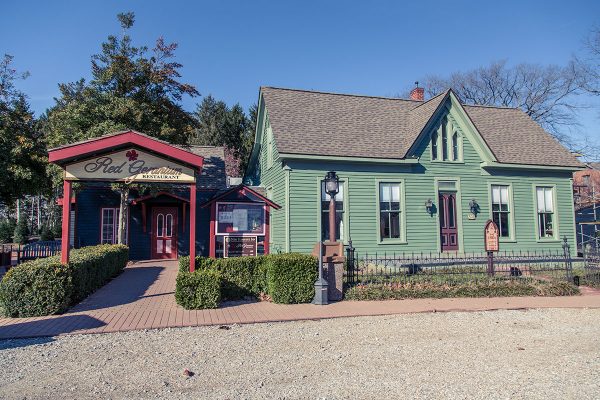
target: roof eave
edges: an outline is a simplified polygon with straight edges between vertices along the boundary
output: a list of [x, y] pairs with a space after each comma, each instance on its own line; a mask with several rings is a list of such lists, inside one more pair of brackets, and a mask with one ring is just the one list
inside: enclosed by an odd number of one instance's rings
[[317, 161], [348, 162], [373, 163], [386, 164], [401, 164], [414, 165], [419, 163], [419, 158], [400, 158], [396, 159], [392, 158], [379, 158], [361, 157], [345, 156], [323, 155], [288, 153], [279, 153], [279, 158], [282, 160], [313, 160]]
[[482, 168], [489, 169], [532, 169], [541, 170], [564, 171], [577, 171], [585, 169], [585, 166], [562, 166], [550, 165], [528, 164], [515, 164], [509, 163], [491, 162], [485, 161], [480, 164]]

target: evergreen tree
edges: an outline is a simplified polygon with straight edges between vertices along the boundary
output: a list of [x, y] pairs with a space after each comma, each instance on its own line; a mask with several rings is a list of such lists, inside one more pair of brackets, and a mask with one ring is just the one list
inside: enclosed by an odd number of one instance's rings
[[36, 121], [27, 101], [25, 94], [15, 88], [16, 79], [26, 78], [27, 74], [19, 74], [12, 66], [13, 57], [7, 54], [0, 62], [0, 171], [2, 171], [2, 183], [0, 187], [0, 202], [10, 205], [26, 194], [37, 194], [42, 193], [48, 189], [46, 174], [46, 150], [41, 136], [36, 129]]
[[[92, 79], [89, 83], [82, 79], [76, 82], [59, 85], [61, 95], [42, 121], [49, 148], [126, 129], [133, 129], [175, 144], [187, 144], [197, 126], [196, 119], [182, 108], [181, 101], [185, 95], [193, 97], [200, 95], [195, 87], [179, 81], [181, 64], [173, 61], [177, 43], [166, 43], [162, 37], [158, 38], [151, 52], [147, 46], [135, 47], [128, 33], [135, 23], [134, 14], [130, 12], [117, 15], [122, 29], [121, 37], [112, 35], [103, 43], [101, 52], [93, 56], [91, 64]], [[119, 226], [119, 243], [123, 243], [128, 193], [130, 188], [127, 184], [115, 186], [121, 197], [121, 208]], [[54, 168], [55, 184], [60, 181], [59, 170]]]

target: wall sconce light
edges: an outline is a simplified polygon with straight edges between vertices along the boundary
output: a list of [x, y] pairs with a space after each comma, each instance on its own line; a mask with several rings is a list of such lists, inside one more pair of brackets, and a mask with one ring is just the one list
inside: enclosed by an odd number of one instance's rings
[[476, 200], [477, 199], [473, 199], [469, 202], [469, 206], [471, 213], [475, 215], [475, 216], [479, 213], [480, 209], [480, 207]]
[[433, 215], [433, 202], [431, 198], [429, 198], [425, 203], [426, 211], [431, 215]]

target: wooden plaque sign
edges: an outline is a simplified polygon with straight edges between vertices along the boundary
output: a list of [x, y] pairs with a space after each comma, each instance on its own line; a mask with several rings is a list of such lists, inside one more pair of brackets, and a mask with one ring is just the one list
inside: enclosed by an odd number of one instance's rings
[[224, 257], [226, 258], [230, 257], [251, 256], [257, 256], [257, 236], [225, 236], [224, 239], [225, 244], [224, 249]]
[[499, 230], [496, 224], [492, 220], [488, 220], [485, 226], [484, 230], [485, 252], [495, 252], [499, 251]]
[[113, 181], [130, 183], [135, 182], [156, 182], [195, 183], [195, 174], [193, 169], [139, 149], [130, 148], [73, 163], [66, 166], [64, 180], [94, 180]]

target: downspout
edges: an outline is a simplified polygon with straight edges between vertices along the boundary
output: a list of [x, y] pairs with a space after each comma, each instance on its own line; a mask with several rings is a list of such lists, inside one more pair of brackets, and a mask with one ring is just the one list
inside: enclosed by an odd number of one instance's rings
[[287, 164], [283, 167], [285, 174], [285, 250], [289, 253], [291, 248], [290, 243], [290, 205], [290, 179], [291, 169]]

